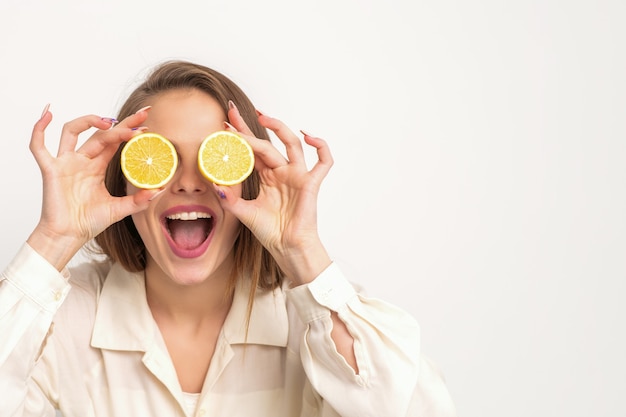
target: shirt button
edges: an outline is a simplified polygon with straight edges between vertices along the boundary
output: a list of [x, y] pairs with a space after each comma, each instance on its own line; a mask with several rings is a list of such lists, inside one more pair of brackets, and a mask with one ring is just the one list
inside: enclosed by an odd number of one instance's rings
[[59, 291], [55, 291], [54, 294], [54, 299], [55, 301], [59, 301], [62, 297], [62, 293]]

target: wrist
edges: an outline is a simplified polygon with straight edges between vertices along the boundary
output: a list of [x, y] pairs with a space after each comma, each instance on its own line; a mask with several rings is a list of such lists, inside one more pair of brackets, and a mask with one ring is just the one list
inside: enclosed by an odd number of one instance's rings
[[332, 260], [321, 243], [319, 244], [290, 250], [281, 256], [275, 257], [287, 279], [291, 281], [293, 286], [297, 286], [307, 284], [311, 282], [331, 264]]
[[37, 226], [27, 240], [28, 245], [60, 272], [85, 243], [83, 240], [72, 236], [61, 235], [44, 230], [41, 226]]

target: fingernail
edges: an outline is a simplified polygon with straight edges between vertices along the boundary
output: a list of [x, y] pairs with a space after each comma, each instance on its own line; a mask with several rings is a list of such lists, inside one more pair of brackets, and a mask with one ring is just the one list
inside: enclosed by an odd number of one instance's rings
[[102, 120], [109, 123], [114, 124], [118, 123], [118, 120], [116, 118], [102, 117], [101, 120]]
[[151, 201], [161, 194], [166, 190], [164, 189], [162, 189], [160, 190], [154, 194], [149, 198], [149, 201]]
[[226, 196], [223, 190], [219, 189], [217, 189], [217, 193], [221, 199], [225, 199], [226, 197]]
[[303, 134], [303, 135], [311, 137], [316, 137], [302, 130], [299, 131]]
[[257, 109], [255, 109], [256, 114], [259, 116], [265, 116], [265, 114], [259, 110]]
[[226, 121], [224, 121], [224, 127], [227, 129], [231, 129], [236, 131], [237, 129], [232, 125], [228, 122]]
[[138, 110], [135, 114], [140, 113], [140, 112], [149, 110], [149, 109], [153, 106], [149, 105], [147, 106], [146, 106]]
[[143, 132], [147, 131], [148, 129], [147, 127], [143, 126], [139, 127], [137, 127], [131, 128], [132, 131]]
[[40, 117], [41, 118], [43, 118], [45, 116], [48, 111], [50, 107], [50, 106], [49, 102], [45, 107]]
[[229, 99], [228, 104], [229, 109], [233, 109], [238, 110], [236, 106], [232, 100], [230, 100]]

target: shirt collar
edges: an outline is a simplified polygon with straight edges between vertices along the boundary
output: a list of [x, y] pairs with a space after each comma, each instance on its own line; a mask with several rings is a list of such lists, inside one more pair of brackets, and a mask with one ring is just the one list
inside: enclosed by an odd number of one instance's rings
[[[147, 302], [143, 272], [129, 273], [118, 264], [114, 263], [105, 280], [99, 297], [91, 343], [91, 347], [114, 350], [147, 351], [160, 336]], [[236, 286], [232, 305], [223, 326], [223, 335], [230, 344], [238, 344], [243, 343], [269, 345], [283, 347], [287, 345], [288, 323], [285, 295], [280, 288], [273, 291], [257, 290], [246, 336], [246, 323], [250, 283], [248, 279], [240, 279]]]
[[[248, 302], [251, 284], [249, 278], [240, 279], [235, 289], [233, 303], [224, 323], [223, 332], [226, 339], [230, 344], [239, 344], [243, 343], [269, 345], [283, 347], [287, 346], [288, 332], [288, 315], [287, 315], [285, 294], [281, 288], [270, 291], [257, 289], [256, 291], [248, 327], [246, 325], [248, 314]], [[246, 336], [246, 326], [248, 330]]]

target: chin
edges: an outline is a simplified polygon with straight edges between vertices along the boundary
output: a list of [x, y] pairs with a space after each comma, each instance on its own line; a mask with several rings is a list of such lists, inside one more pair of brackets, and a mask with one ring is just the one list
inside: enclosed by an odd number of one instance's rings
[[232, 264], [228, 257], [220, 261], [216, 259], [207, 259], [208, 253], [203, 257], [187, 259], [174, 256], [175, 260], [167, 265], [162, 264], [156, 267], [162, 269], [164, 275], [175, 284], [185, 286], [191, 286], [203, 284], [212, 281], [215, 283], [229, 279]]

